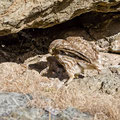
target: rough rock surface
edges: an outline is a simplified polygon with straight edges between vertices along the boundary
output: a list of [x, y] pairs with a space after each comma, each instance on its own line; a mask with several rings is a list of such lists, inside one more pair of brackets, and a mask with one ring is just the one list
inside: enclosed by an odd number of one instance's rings
[[73, 108], [69, 108], [63, 111], [59, 114], [61, 120], [65, 120], [63, 119], [70, 120], [74, 119], [85, 120], [92, 120], [93, 118], [93, 116], [88, 113], [82, 113], [78, 110]]
[[[63, 120], [63, 118], [69, 120], [77, 117], [77, 119], [84, 120], [92, 120], [92, 118], [106, 118], [106, 120], [119, 120], [120, 116], [118, 115], [119, 107], [118, 108], [120, 101], [119, 102], [120, 93], [120, 74], [116, 72], [120, 67], [120, 66], [116, 68], [117, 67], [112, 68], [112, 65], [110, 69], [106, 68], [103, 72], [98, 75], [95, 75], [90, 72], [87, 77], [83, 78], [75, 79], [67, 89], [63, 86], [60, 91], [57, 89], [61, 83], [57, 75], [53, 77], [49, 75], [49, 79], [45, 77], [41, 77], [39, 73], [42, 68], [39, 66], [40, 64], [35, 65], [35, 63], [30, 63], [31, 59], [26, 61], [26, 64], [29, 63], [35, 66], [26, 70], [23, 65], [19, 65], [14, 63], [4, 63], [0, 64], [1, 71], [0, 72], [0, 81], [1, 83], [0, 88], [2, 92], [0, 95], [1, 103], [0, 107], [1, 109], [0, 111], [1, 119], [5, 120], [10, 118], [14, 120], [19, 119], [21, 120], [26, 119], [34, 120], [35, 119], [47, 120], [51, 115], [52, 119], [59, 120]], [[71, 109], [60, 111], [58, 108], [61, 106], [67, 107], [70, 106], [81, 109], [81, 113], [78, 109], [69, 108]], [[32, 96], [28, 96], [16, 93], [4, 93], [4, 91], [13, 91], [25, 93], [28, 93]], [[31, 100], [35, 100], [35, 104], [32, 104], [32, 106], [36, 105], [37, 107], [38, 108], [28, 107], [27, 101], [28, 102], [33, 101]], [[39, 60], [43, 61], [45, 60], [45, 56], [44, 55], [44, 59], [39, 57]], [[40, 103], [40, 107], [42, 104], [44, 109], [38, 107]], [[107, 68], [110, 64], [107, 64]], [[107, 62], [111, 61], [109, 60], [109, 58]], [[7, 70], [7, 75], [6, 73]], [[55, 105], [56, 107], [53, 106]]]
[[[120, 0], [32, 0], [0, 0], [0, 93], [0, 120], [4, 120], [8, 119], [15, 120], [33, 120], [40, 119], [46, 120], [50, 119], [57, 120], [64, 119], [69, 120], [73, 119], [86, 120], [120, 120], [120, 50]], [[98, 71], [85, 70], [86, 76], [82, 78], [75, 79], [68, 87], [64, 87], [62, 80], [67, 79], [65, 70], [60, 66], [58, 66], [61, 72], [57, 72], [56, 70], [46, 72], [42, 77], [40, 72], [47, 67], [47, 62], [46, 57], [48, 57], [48, 47], [51, 42], [56, 39], [66, 39], [71, 36], [73, 40], [77, 36], [81, 37], [85, 40], [95, 45], [100, 52], [101, 60], [101, 65], [104, 67], [98, 75]], [[45, 29], [26, 29], [28, 28], [47, 28]]]
[[120, 36], [119, 38], [111, 43], [110, 51], [116, 53], [120, 53]]
[[76, 0], [32, 0], [10, 0], [12, 1], [5, 0], [1, 0], [0, 3], [0, 36], [6, 35], [11, 33], [15, 33], [23, 29], [30, 28], [43, 28], [50, 27], [54, 25], [59, 24], [66, 21], [71, 19], [84, 13], [92, 11], [103, 12], [119, 12], [120, 10], [119, 4], [120, 2], [119, 0], [95, 0], [80, 0], [82, 1]]
[[[22, 108], [20, 108], [12, 110], [9, 114], [2, 116], [4, 115], [0, 115], [0, 119], [5, 120], [11, 120], [9, 119], [14, 120], [46, 120], [50, 119], [55, 120], [65, 120], [63, 119], [68, 120], [74, 119], [85, 120], [93, 120], [93, 116], [87, 113], [83, 113], [81, 112], [77, 109], [73, 108], [69, 108], [65, 110], [61, 111], [58, 111], [60, 112], [56, 115], [51, 114], [47, 111], [46, 111], [43, 109], [31, 107], [25, 107], [25, 106]], [[7, 113], [5, 112], [4, 112], [5, 114]], [[11, 105], [12, 107], [12, 104]]]
[[18, 93], [14, 93], [10, 92], [12, 93], [0, 93], [0, 118], [2, 116], [6, 116], [10, 114], [12, 111], [16, 111], [17, 109], [21, 107], [22, 109], [22, 107], [26, 107], [29, 100], [31, 99], [29, 95], [25, 95]]
[[[94, 119], [119, 120], [120, 118], [119, 114], [120, 92], [120, 65], [119, 44], [115, 44], [119, 39], [119, 33], [120, 29], [119, 25], [119, 17], [115, 17], [119, 13], [113, 14], [115, 13], [97, 13], [91, 12], [81, 16], [65, 24], [65, 23], [52, 28], [44, 29], [46, 30], [36, 29], [24, 30], [16, 34], [12, 34], [7, 36], [1, 36], [0, 39], [1, 40], [0, 45], [0, 89], [4, 94], [4, 91], [11, 92], [20, 92], [26, 94], [30, 94], [33, 98], [32, 105], [41, 108], [25, 108], [19, 110], [14, 114], [11, 113], [11, 117], [13, 114], [13, 119], [17, 117], [22, 119], [22, 114], [26, 119], [29, 118], [27, 114], [31, 114], [31, 118], [36, 119], [36, 112], [32, 111], [43, 111], [43, 115], [45, 119], [49, 119], [49, 114], [45, 112], [42, 108], [43, 108], [50, 113], [53, 114], [54, 119], [56, 119], [56, 112], [58, 112], [60, 108], [64, 109], [69, 106], [80, 109], [82, 117], [84, 113], [88, 113], [94, 117]], [[77, 36], [82, 37], [89, 42], [96, 45], [100, 53], [103, 69], [99, 74], [95, 71], [86, 71], [86, 77], [76, 79], [72, 82], [68, 88], [64, 87], [62, 80], [66, 79], [65, 73], [64, 69], [61, 73], [54, 72], [56, 71], [50, 72], [42, 76], [40, 74], [43, 69], [47, 67], [47, 63], [46, 58], [48, 55], [44, 54], [48, 52], [48, 47], [51, 41], [58, 38], [67, 39], [67, 37], [75, 37]], [[69, 115], [64, 111], [61, 116], [65, 117], [67, 115], [66, 119], [71, 118], [71, 114]], [[59, 91], [58, 89], [62, 84], [63, 86]], [[101, 20], [96, 21], [96, 19], [101, 17]], [[111, 17], [115, 18], [108, 22]], [[89, 16], [94, 16], [91, 20]], [[41, 119], [41, 115], [37, 117]], [[117, 54], [115, 53], [117, 49]]]
[[28, 106], [28, 102], [32, 99], [32, 97], [28, 95], [24, 95], [20, 93], [10, 92], [12, 93], [0, 93], [0, 119], [3, 120], [34, 120], [38, 119], [43, 120], [48, 120], [50, 118], [54, 120], [61, 120], [65, 119], [68, 120], [72, 119], [87, 120], [92, 120], [93, 118], [93, 116], [87, 113], [83, 113], [78, 110], [74, 108], [69, 108], [61, 112], [60, 110], [56, 115], [52, 114], [49, 114], [49, 111], [47, 111], [41, 108], [37, 108]]

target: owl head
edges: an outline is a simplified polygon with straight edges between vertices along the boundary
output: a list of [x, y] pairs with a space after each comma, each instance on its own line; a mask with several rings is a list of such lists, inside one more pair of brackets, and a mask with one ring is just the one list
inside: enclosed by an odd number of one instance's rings
[[65, 42], [67, 45], [67, 41], [66, 41], [62, 39], [59, 39], [55, 40], [50, 44], [49, 49], [49, 53], [53, 55], [59, 54], [59, 52], [64, 48]]

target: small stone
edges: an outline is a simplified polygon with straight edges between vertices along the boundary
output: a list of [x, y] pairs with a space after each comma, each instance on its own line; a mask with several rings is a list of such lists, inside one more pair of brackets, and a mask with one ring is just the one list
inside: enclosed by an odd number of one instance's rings
[[120, 39], [118, 40], [116, 40], [112, 42], [110, 47], [110, 51], [116, 53], [120, 53]]
[[116, 74], [120, 75], [120, 65], [115, 65], [117, 66], [110, 67], [111, 72], [114, 73], [118, 73]]

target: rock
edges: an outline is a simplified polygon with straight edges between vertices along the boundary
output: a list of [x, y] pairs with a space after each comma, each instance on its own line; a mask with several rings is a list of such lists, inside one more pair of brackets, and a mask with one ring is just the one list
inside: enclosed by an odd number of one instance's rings
[[65, 120], [63, 119], [68, 120], [78, 119], [81, 120], [93, 120], [93, 116], [88, 113], [85, 113], [81, 112], [77, 109], [70, 107], [56, 115], [54, 115], [50, 113], [49, 112], [42, 109], [42, 108], [29, 107], [25, 107], [23, 108], [19, 108], [14, 111], [13, 111], [9, 114], [5, 116], [0, 116], [0, 119], [3, 120], [46, 120], [50, 119], [55, 120]]
[[105, 1], [101, 0], [93, 0], [95, 1], [89, 0], [80, 0], [82, 1], [76, 0], [35, 0], [31, 1], [19, 0], [13, 0], [9, 1], [5, 0], [1, 0], [0, 3], [0, 36], [6, 35], [11, 33], [15, 33], [23, 29], [30, 28], [45, 28], [50, 27], [54, 25], [59, 24], [66, 21], [71, 19], [84, 13], [91, 12], [89, 11], [104, 12], [119, 12], [120, 10], [119, 4], [119, 0], [114, 1], [110, 1], [106, 0]]
[[32, 96], [26, 95], [25, 95], [18, 93], [1, 93], [0, 96], [0, 119], [3, 120], [47, 120], [51, 118], [53, 120], [61, 120], [65, 119], [68, 120], [72, 119], [87, 120], [92, 120], [93, 116], [87, 113], [83, 113], [81, 112], [77, 109], [73, 108], [69, 108], [65, 110], [64, 109], [61, 113], [60, 109], [57, 113], [57, 114], [52, 111], [52, 113], [51, 114], [50, 110], [45, 110], [41, 108], [31, 107], [27, 105], [29, 99], [30, 101], [31, 97]]
[[[41, 108], [29, 107], [27, 103], [28, 103], [29, 100], [32, 100], [32, 97], [29, 95], [25, 95], [18, 93], [12, 92], [8, 92], [10, 93], [0, 93], [0, 120], [34, 120], [38, 119], [43, 120], [48, 120], [49, 118], [49, 112], [46, 111]], [[57, 116], [55, 116], [51, 114], [52, 119], [57, 120]]]
[[115, 65], [117, 66], [110, 67], [111, 72], [114, 73], [118, 73], [116, 74], [120, 75], [120, 65]]
[[56, 118], [58, 118], [58, 117], [48, 113], [48, 112], [43, 110], [42, 108], [28, 107], [22, 107], [24, 108], [19, 108], [14, 111], [13, 111], [7, 115], [5, 116], [0, 116], [0, 119], [3, 120], [47, 120], [51, 117], [52, 120], [60, 120]]
[[45, 110], [52, 114], [52, 115], [56, 115], [61, 111], [50, 106], [49, 107], [45, 107]]
[[[42, 79], [37, 71], [28, 69], [26, 70], [20, 69], [24, 67], [16, 64], [18, 63], [2, 63], [0, 68], [1, 68], [0, 74], [2, 79], [2, 76], [6, 75], [1, 81], [1, 88], [4, 88], [4, 91], [14, 91], [18, 92], [18, 91], [22, 90], [22, 92], [30, 93], [33, 97], [36, 102], [38, 102], [38, 105], [45, 105], [44, 109], [40, 108], [32, 108], [27, 106], [27, 98], [21, 97], [17, 97], [18, 99], [14, 97], [17, 93], [15, 95], [10, 93], [9, 97], [8, 97], [10, 102], [6, 104], [3, 100], [0, 99], [1, 104], [0, 108], [0, 112], [2, 112], [1, 117], [0, 115], [0, 120], [40, 120], [47, 120], [51, 118], [53, 120], [61, 120], [65, 119], [70, 120], [75, 118], [83, 120], [92, 120], [93, 116], [91, 115], [94, 110], [94, 113], [97, 109], [97, 118], [100, 118], [99, 117], [102, 113], [99, 114], [99, 112], [106, 112], [102, 114], [108, 115], [107, 116], [109, 120], [109, 115], [114, 117], [117, 113], [116, 110], [120, 109], [118, 108], [119, 104], [115, 100], [115, 102], [111, 101], [117, 93], [117, 99], [120, 95], [120, 75], [115, 72], [111, 72], [111, 69], [107, 68], [103, 72], [98, 75], [94, 76], [90, 76], [83, 78], [78, 79], [73, 81], [67, 89], [64, 85], [63, 87], [63, 91], [58, 91], [58, 95], [56, 93], [57, 90], [55, 84], [56, 84], [60, 83], [56, 81], [55, 78], [49, 80], [49, 81], [46, 79]], [[55, 105], [58, 109], [61, 105], [66, 105], [65, 107], [71, 106], [76, 107], [74, 108], [69, 108], [65, 110], [62, 111], [62, 112], [52, 106], [52, 105]], [[76, 109], [74, 109], [79, 106], [80, 107], [86, 108], [81, 110], [88, 111], [88, 113], [83, 113], [83, 112]], [[107, 54], [109, 53], [103, 53], [108, 57], [106, 62], [111, 62], [109, 58], [113, 59], [116, 57], [112, 58]], [[57, 99], [55, 102], [55, 97], [54, 99], [55, 94], [60, 97], [62, 99]], [[10, 99], [12, 98], [11, 97], [15, 99], [16, 100], [18, 104], [14, 103], [14, 101]], [[19, 89], [15, 89], [15, 85], [18, 84], [19, 85]], [[99, 94], [99, 98], [93, 97]], [[106, 98], [110, 99], [111, 102], [107, 101]], [[31, 59], [30, 59], [25, 63], [29, 63]], [[45, 95], [46, 96], [41, 98], [41, 95]], [[87, 98], [89, 102], [85, 102]], [[26, 100], [24, 101], [26, 101], [25, 103], [20, 101]], [[14, 105], [11, 110], [12, 103]], [[19, 102], [20, 102], [20, 107], [18, 106]], [[105, 66], [110, 65], [110, 63]], [[28, 78], [27, 81], [26, 80], [25, 82], [26, 78]], [[2, 84], [5, 82], [7, 84]], [[91, 99], [93, 100], [89, 99], [89, 95]], [[1, 95], [4, 96], [4, 93]], [[7, 93], [6, 97], [9, 94]], [[16, 84], [12, 84], [12, 83], [16, 83]], [[91, 96], [91, 92], [92, 94], [93, 96]], [[93, 102], [95, 99], [95, 103]], [[88, 109], [85, 107], [87, 107], [88, 105]], [[83, 93], [83, 95], [80, 94]], [[7, 70], [7, 75], [6, 73]], [[57, 101], [60, 100], [62, 101]], [[77, 104], [79, 103], [80, 105]], [[101, 106], [98, 105], [100, 104]], [[3, 110], [4, 107], [4, 112]], [[7, 110], [7, 115], [6, 113]]]
[[114, 53], [120, 53], [120, 37], [119, 39], [112, 42], [110, 47], [110, 51]]
[[68, 108], [61, 112], [58, 116], [60, 116], [60, 120], [75, 120], [73, 119], [78, 120], [93, 120], [93, 116], [88, 113], [85, 113], [81, 112], [77, 109], [69, 107], [70, 108]]
[[28, 95], [24, 95], [19, 93], [0, 93], [0, 116], [5, 116], [9, 114], [14, 111], [15, 111], [19, 108], [21, 108], [27, 106], [28, 101], [32, 98]]
[[80, 87], [82, 91], [87, 91], [85, 90], [90, 91], [97, 91], [108, 94], [113, 95], [119, 94], [120, 90], [120, 75], [111, 73], [109, 69], [106, 69], [106, 70], [98, 75], [90, 77], [83, 78], [82, 81], [80, 80], [77, 81], [80, 82]]
[[116, 66], [120, 64], [120, 55], [119, 54], [107, 53], [100, 52], [101, 63], [103, 67], [103, 69], [106, 69], [107, 68]]

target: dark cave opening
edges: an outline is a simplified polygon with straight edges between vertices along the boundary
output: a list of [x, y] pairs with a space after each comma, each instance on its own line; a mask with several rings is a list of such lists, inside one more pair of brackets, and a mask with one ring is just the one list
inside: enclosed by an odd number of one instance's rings
[[[52, 27], [44, 29], [40, 29], [36, 28], [26, 29], [14, 34], [12, 34], [5, 36], [1, 36], [0, 39], [0, 58], [5, 57], [5, 59], [0, 59], [0, 62], [4, 62], [5, 61], [10, 62], [8, 61], [15, 62], [24, 62], [25, 59], [29, 57], [33, 56], [37, 54], [44, 54], [48, 53], [48, 48], [50, 43], [54, 40], [63, 38], [62, 34], [67, 31], [71, 29], [76, 29], [74, 30], [80, 29], [84, 29], [88, 34], [92, 36], [92, 34], [90, 32], [91, 29], [96, 29], [97, 27], [100, 29], [104, 26], [104, 22], [106, 24], [107, 21], [114, 21], [114, 20], [119, 22], [120, 18], [119, 12], [113, 13], [105, 13], [93, 12], [90, 12], [83, 14], [73, 19], [68, 21], [61, 24], [56, 25]], [[24, 58], [20, 58], [20, 56], [22, 56], [27, 53], [29, 53], [31, 52], [33, 53]], [[92, 38], [96, 40], [97, 39], [96, 36]], [[118, 28], [115, 32], [119, 32]], [[112, 33], [107, 34], [108, 35]], [[105, 37], [105, 35], [102, 36]], [[110, 24], [112, 24], [111, 22]]]

